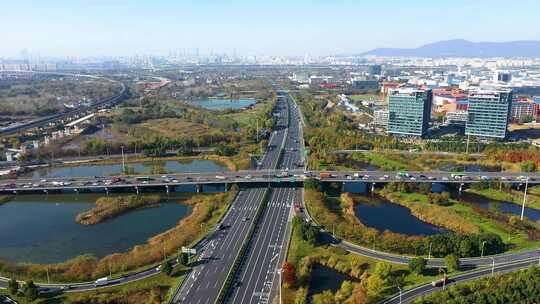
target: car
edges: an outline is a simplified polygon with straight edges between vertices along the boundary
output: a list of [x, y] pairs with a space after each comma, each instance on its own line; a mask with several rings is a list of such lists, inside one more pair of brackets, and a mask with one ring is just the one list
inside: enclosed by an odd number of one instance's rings
[[247, 217], [243, 217], [242, 221], [245, 222], [249, 220], [249, 218]]
[[449, 179], [449, 178], [445, 176], [443, 177], [442, 178], [443, 181], [448, 181]]
[[436, 178], [432, 176], [428, 176], [428, 180], [435, 180]]
[[251, 179], [252, 177], [252, 176], [248, 174], [249, 175], [247, 175], [243, 178], [247, 179]]
[[157, 272], [161, 271], [162, 265], [160, 265], [155, 268], [155, 269]]
[[73, 287], [70, 285], [64, 285], [59, 289], [64, 290], [69, 290]]

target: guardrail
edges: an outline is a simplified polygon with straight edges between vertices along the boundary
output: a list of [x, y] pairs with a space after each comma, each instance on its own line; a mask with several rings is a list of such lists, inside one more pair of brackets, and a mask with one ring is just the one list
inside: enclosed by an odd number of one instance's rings
[[257, 211], [249, 231], [243, 241], [243, 244], [236, 257], [234, 261], [233, 265], [230, 269], [217, 297], [214, 303], [216, 304], [220, 303], [224, 303], [228, 296], [232, 285], [235, 278], [238, 270], [241, 265], [245, 255], [251, 243], [252, 238], [259, 221], [263, 213], [267, 206], [271, 191], [269, 187], [265, 191], [262, 202]]

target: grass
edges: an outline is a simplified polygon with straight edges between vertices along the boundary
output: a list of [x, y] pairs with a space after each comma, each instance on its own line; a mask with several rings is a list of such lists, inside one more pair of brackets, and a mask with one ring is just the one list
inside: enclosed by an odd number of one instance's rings
[[[294, 265], [298, 278], [302, 278], [302, 264], [311, 259], [323, 263], [323, 266], [331, 268], [341, 272], [348, 271], [348, 274], [358, 279], [358, 284], [362, 284], [362, 279], [366, 277], [366, 273], [370, 274], [373, 270], [379, 261], [371, 258], [353, 254], [339, 248], [328, 245], [315, 245], [303, 240], [298, 228], [294, 226], [287, 258], [287, 261]], [[428, 282], [438, 278], [438, 271], [435, 269], [428, 269], [422, 274], [415, 274], [410, 272], [407, 265], [396, 264], [392, 264], [392, 276], [403, 277], [403, 288], [410, 288], [417, 285]], [[309, 289], [309, 277], [310, 273], [308, 273], [308, 277], [298, 284], [294, 286], [284, 286], [282, 290], [283, 303], [295, 303], [296, 297], [304, 297], [307, 289]], [[388, 284], [378, 298], [388, 296], [397, 292], [396, 288]]]
[[401, 205], [410, 209], [412, 214], [423, 221], [460, 233], [469, 234], [476, 234], [480, 232], [480, 228], [478, 226], [471, 222], [453, 209], [433, 204], [428, 204], [426, 195], [418, 193], [402, 193], [398, 192], [388, 193], [381, 191], [381, 194], [392, 202]]
[[190, 138], [196, 136], [220, 132], [217, 130], [203, 124], [188, 122], [182, 119], [172, 118], [164, 118], [162, 119], [153, 119], [133, 126], [133, 128], [129, 131], [130, 135], [136, 138], [146, 138], [158, 135], [161, 135], [168, 138], [173, 138], [186, 137]]
[[[175, 290], [184, 279], [188, 269], [178, 265], [173, 271], [170, 277], [162, 273], [149, 278], [122, 285], [90, 291], [70, 293], [45, 295], [31, 303], [44, 304], [69, 303], [91, 303], [95, 304], [124, 303], [167, 303], [172, 296]], [[11, 297], [21, 303], [27, 303], [25, 299], [21, 297]]]
[[155, 207], [159, 206], [161, 199], [159, 195], [145, 195], [143, 196], [130, 195], [126, 196], [106, 197], [101, 197], [96, 200], [95, 207], [81, 213], [76, 216], [76, 222], [85, 225], [94, 225], [115, 217], [119, 216], [133, 210], [142, 208]]
[[[537, 247], [539, 242], [529, 241], [525, 232], [509, 230], [509, 228], [501, 223], [484, 217], [475, 212], [472, 207], [454, 200], [451, 200], [452, 205], [444, 207], [437, 206], [437, 209], [442, 211], [446, 210], [450, 211], [461, 218], [464, 221], [478, 228], [478, 232], [492, 233], [500, 236], [504, 242], [511, 245], [512, 251], [516, 251]], [[416, 202], [426, 203], [426, 196], [418, 193], [401, 193], [393, 195], [395, 203], [398, 203], [407, 207], [413, 202], [418, 201]], [[437, 222], [428, 218], [424, 220], [434, 224]]]
[[[474, 189], [468, 189], [465, 191], [480, 195], [481, 195], [493, 200], [502, 201], [508, 202], [520, 205], [522, 204], [523, 196], [523, 192], [512, 189], [508, 191], [500, 191], [496, 189], [484, 189], [480, 190]], [[526, 203], [526, 207], [532, 208], [540, 210], [540, 187], [529, 187], [528, 192]]]
[[255, 121], [263, 112], [265, 108], [266, 104], [265, 102], [258, 102], [251, 108], [238, 112], [227, 114], [222, 115], [222, 117], [230, 119], [235, 121], [242, 126], [249, 125], [253, 125], [256, 123]]

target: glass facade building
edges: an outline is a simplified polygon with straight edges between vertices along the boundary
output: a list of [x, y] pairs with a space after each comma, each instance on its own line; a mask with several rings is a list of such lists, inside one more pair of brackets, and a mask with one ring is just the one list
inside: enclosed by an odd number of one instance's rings
[[467, 135], [485, 138], [498, 138], [502, 139], [506, 137], [509, 118], [511, 113], [512, 99], [512, 90], [476, 90], [469, 93], [468, 119], [466, 124], [465, 133]]
[[417, 136], [422, 137], [426, 135], [429, 125], [431, 115], [432, 95], [432, 90], [425, 90], [405, 88], [406, 89], [394, 89], [389, 91], [388, 98], [388, 134], [400, 135]]

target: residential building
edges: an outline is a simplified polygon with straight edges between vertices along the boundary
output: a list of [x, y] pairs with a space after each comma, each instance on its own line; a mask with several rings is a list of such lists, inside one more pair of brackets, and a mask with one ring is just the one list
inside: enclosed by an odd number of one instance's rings
[[510, 118], [512, 122], [520, 123], [521, 122], [525, 122], [529, 120], [535, 120], [537, 115], [538, 108], [538, 104], [536, 104], [533, 100], [526, 98], [520, 99], [514, 99], [512, 103], [511, 112]]
[[368, 68], [368, 73], [371, 75], [381, 75], [382, 73], [382, 66], [377, 64], [375, 65], [370, 65]]
[[468, 120], [466, 125], [465, 134], [468, 135], [489, 138], [505, 138], [507, 134], [507, 128], [510, 115], [512, 100], [512, 90], [488, 90], [476, 89], [469, 92]]
[[388, 133], [396, 135], [405, 135], [422, 137], [426, 135], [429, 125], [431, 115], [432, 95], [432, 91], [428, 89], [404, 88], [400, 89], [394, 89], [389, 91], [388, 120]]
[[387, 127], [388, 125], [389, 110], [375, 110], [373, 115], [374, 117], [373, 124], [378, 126]]

